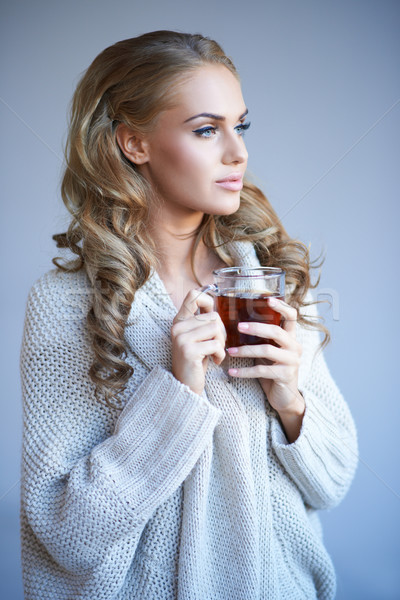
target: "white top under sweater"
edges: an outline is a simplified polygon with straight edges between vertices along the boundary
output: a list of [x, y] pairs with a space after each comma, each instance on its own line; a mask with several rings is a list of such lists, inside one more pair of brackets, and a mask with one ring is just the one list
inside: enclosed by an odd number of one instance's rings
[[[21, 369], [24, 404], [24, 437], [21, 516], [24, 589], [26, 600], [176, 600], [290, 600], [333, 599], [336, 591], [333, 566], [324, 546], [316, 510], [335, 506], [346, 494], [358, 463], [356, 435], [350, 412], [328, 371], [321, 353], [315, 354], [319, 341], [318, 333], [298, 326], [298, 338], [304, 347], [298, 387], [305, 398], [306, 410], [299, 438], [289, 445], [275, 411], [270, 407], [257, 380], [229, 378], [226, 364], [218, 367], [210, 360], [203, 397], [198, 396], [171, 375], [170, 326], [177, 311], [156, 272], [136, 294], [126, 329], [129, 362], [135, 369], [123, 397], [123, 411], [114, 410], [95, 400], [94, 387], [88, 375], [93, 356], [86, 326], [86, 314], [91, 302], [91, 287], [84, 271], [68, 274], [53, 269], [36, 282], [29, 293], [21, 355]], [[235, 243], [230, 248], [238, 264], [254, 266], [259, 264], [251, 244]], [[251, 359], [226, 358], [232, 366]], [[315, 314], [315, 308], [306, 308], [307, 314]]]

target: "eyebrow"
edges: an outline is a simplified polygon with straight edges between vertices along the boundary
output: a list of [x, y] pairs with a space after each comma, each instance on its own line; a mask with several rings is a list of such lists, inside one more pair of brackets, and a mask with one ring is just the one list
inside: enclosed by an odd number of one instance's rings
[[[184, 123], [191, 121], [200, 117], [205, 117], [216, 120], [220, 121], [224, 121], [225, 117], [223, 116], [210, 113], [201, 113], [191, 117], [184, 121]], [[242, 120], [248, 113], [248, 109], [246, 109], [244, 113], [240, 116], [238, 120]]]

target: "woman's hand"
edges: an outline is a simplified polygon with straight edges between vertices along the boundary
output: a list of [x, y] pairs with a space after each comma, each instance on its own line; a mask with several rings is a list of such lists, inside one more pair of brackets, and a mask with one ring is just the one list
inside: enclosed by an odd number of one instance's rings
[[298, 375], [302, 351], [301, 345], [296, 341], [296, 332], [297, 310], [277, 298], [269, 298], [269, 302], [271, 307], [282, 315], [283, 321], [282, 327], [268, 324], [255, 322], [239, 323], [238, 329], [243, 333], [274, 341], [277, 346], [270, 343], [229, 348], [228, 352], [231, 356], [244, 357], [251, 357], [256, 359], [254, 367], [229, 369], [228, 373], [234, 377], [258, 378], [271, 406], [278, 412], [285, 430], [288, 440], [291, 442], [298, 438], [305, 409], [304, 399], [298, 390]]
[[213, 359], [216, 364], [221, 364], [225, 356], [225, 346], [226, 332], [218, 313], [213, 311], [213, 299], [205, 293], [198, 290], [191, 290], [185, 298], [182, 305], [175, 318], [171, 329], [172, 345], [172, 373], [178, 380], [187, 385], [194, 392], [201, 395], [205, 384], [205, 376], [209, 357]]

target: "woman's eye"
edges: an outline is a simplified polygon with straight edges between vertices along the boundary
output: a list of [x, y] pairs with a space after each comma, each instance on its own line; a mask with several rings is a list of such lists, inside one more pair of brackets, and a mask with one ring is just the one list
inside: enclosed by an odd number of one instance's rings
[[248, 123], [244, 123], [235, 127], [235, 129], [239, 135], [243, 136], [246, 130], [248, 130], [251, 124], [251, 122], [246, 122]]
[[216, 132], [216, 128], [214, 127], [208, 126], [192, 131], [198, 136], [207, 138], [212, 137]]
[[[217, 134], [217, 127], [211, 126], [208, 126], [194, 130], [192, 132], [201, 137], [206, 138], [210, 138]], [[243, 136], [245, 132], [250, 126], [250, 121], [239, 125], [234, 128], [238, 135]]]

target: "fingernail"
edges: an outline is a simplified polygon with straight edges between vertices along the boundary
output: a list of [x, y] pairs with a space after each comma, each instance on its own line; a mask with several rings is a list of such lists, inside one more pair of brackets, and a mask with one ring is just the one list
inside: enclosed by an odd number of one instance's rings
[[235, 354], [238, 352], [238, 348], [234, 347], [230, 347], [232, 348], [228, 348], [227, 350], [230, 355]]
[[249, 324], [247, 323], [239, 323], [238, 326], [239, 329], [242, 330], [247, 330], [249, 328]]
[[271, 297], [269, 299], [269, 304], [272, 306], [276, 306], [277, 304], [277, 300], [275, 298]]
[[231, 375], [236, 375], [238, 371], [237, 369], [232, 368], [228, 370], [228, 373]]

